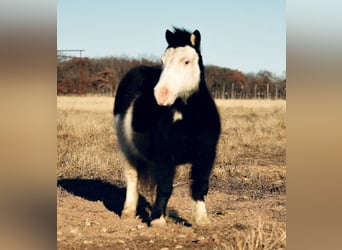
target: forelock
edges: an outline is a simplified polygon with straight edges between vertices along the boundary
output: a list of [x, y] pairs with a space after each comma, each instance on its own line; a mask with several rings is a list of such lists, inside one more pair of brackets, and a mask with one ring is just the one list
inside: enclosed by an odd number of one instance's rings
[[191, 33], [183, 29], [176, 28], [174, 27], [173, 37], [172, 41], [168, 44], [168, 48], [184, 47], [184, 46], [188, 45], [193, 47], [193, 46], [190, 39]]

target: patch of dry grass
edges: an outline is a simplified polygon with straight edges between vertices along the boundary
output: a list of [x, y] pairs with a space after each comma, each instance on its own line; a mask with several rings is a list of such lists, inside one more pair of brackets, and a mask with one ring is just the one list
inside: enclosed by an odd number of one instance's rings
[[[281, 186], [283, 192], [285, 187], [286, 143], [286, 110], [285, 101], [261, 101], [257, 100], [245, 101], [229, 101], [225, 102], [221, 100], [218, 102], [222, 126], [222, 131], [218, 146], [215, 168], [213, 174], [219, 179], [227, 181], [229, 187], [239, 191], [257, 189], [262, 193], [277, 186]], [[278, 167], [275, 171], [274, 166]]]
[[230, 246], [226, 246], [226, 249], [241, 249], [245, 250], [268, 249], [285, 249], [286, 233], [285, 229], [279, 228], [277, 223], [269, 223], [261, 220], [260, 216], [256, 223], [251, 222], [247, 227], [242, 225], [239, 228], [239, 224], [235, 225], [232, 229], [234, 236], [231, 241], [233, 244]]
[[58, 178], [72, 178], [76, 177], [83, 178], [98, 178], [110, 181], [122, 178], [121, 166], [123, 161], [119, 151], [113, 127], [113, 118], [112, 114], [113, 98], [103, 97], [57, 97], [57, 174]]

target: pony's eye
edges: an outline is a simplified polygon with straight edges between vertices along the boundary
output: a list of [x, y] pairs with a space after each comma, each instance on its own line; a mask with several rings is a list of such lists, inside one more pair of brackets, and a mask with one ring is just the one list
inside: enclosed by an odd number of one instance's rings
[[186, 65], [187, 65], [191, 62], [188, 60], [183, 63]]

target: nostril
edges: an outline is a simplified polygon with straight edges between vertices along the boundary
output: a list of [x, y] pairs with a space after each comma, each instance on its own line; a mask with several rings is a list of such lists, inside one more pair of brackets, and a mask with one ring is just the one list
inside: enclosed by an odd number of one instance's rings
[[169, 91], [168, 90], [167, 88], [163, 87], [160, 91], [160, 95], [163, 97], [167, 96]]
[[160, 88], [155, 88], [154, 90], [154, 94], [158, 104], [161, 105], [165, 105], [166, 102], [168, 98], [169, 94], [169, 90], [165, 87], [158, 87]]

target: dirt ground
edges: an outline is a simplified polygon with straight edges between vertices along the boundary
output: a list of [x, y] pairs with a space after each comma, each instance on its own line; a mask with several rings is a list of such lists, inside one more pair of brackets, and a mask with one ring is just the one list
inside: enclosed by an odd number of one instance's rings
[[[144, 197], [140, 196], [139, 207], [141, 217], [133, 220], [121, 220], [120, 216], [123, 206], [125, 195], [125, 187], [119, 183], [115, 185], [96, 180], [67, 179], [59, 181], [60, 187], [57, 193], [57, 209], [58, 213], [57, 220], [58, 227], [57, 240], [58, 249], [281, 249], [284, 245], [284, 231], [277, 231], [276, 224], [285, 224], [286, 217], [285, 212], [286, 201], [284, 191], [281, 186], [275, 188], [262, 198], [255, 198], [245, 195], [232, 192], [219, 187], [211, 187], [207, 200], [208, 211], [211, 225], [203, 228], [194, 225], [191, 212], [191, 200], [189, 194], [188, 184], [183, 184], [176, 186], [168, 205], [169, 217], [166, 229], [148, 227], [147, 222], [143, 222], [146, 217], [145, 212], [148, 208], [148, 203]], [[274, 238], [267, 236], [268, 232], [274, 232]], [[284, 168], [279, 170], [285, 172]]]
[[[148, 217], [152, 200], [151, 195], [140, 193], [137, 218], [125, 220], [120, 218], [125, 198], [125, 182], [117, 172], [106, 172], [92, 162], [93, 172], [84, 167], [76, 171], [78, 162], [87, 163], [86, 159], [80, 158], [74, 159], [75, 155], [67, 156], [66, 151], [80, 155], [86, 153], [80, 145], [86, 143], [72, 144], [85, 136], [78, 131], [71, 132], [71, 117], [84, 115], [86, 110], [76, 111], [74, 107], [66, 113], [66, 107], [60, 107], [61, 113], [58, 119], [58, 125], [57, 202], [57, 249], [210, 249], [286, 249], [286, 187], [285, 142], [277, 148], [272, 140], [263, 145], [257, 147], [246, 139], [239, 145], [233, 142], [230, 146], [225, 142], [225, 138], [233, 137], [234, 128], [224, 124], [217, 160], [210, 181], [210, 188], [206, 200], [209, 218], [212, 222], [209, 226], [201, 227], [196, 226], [192, 217], [192, 203], [190, 196], [187, 165], [180, 167], [174, 181], [174, 190], [168, 205], [167, 227], [163, 228], [148, 227]], [[108, 139], [112, 148], [108, 149], [109, 159], [115, 158], [118, 152], [114, 137], [104, 136], [99, 143], [108, 147]], [[260, 118], [265, 124], [265, 113], [279, 114], [272, 109], [269, 113], [264, 107], [261, 113], [253, 110], [252, 115], [248, 115], [247, 120]], [[222, 152], [222, 146], [241, 153], [232, 155]], [[104, 131], [98, 127], [99, 134], [114, 133], [111, 129]], [[92, 136], [95, 132], [87, 131], [93, 144], [97, 143]], [[94, 114], [89, 116], [91, 120], [100, 113], [94, 111]], [[262, 135], [264, 141], [269, 133], [265, 129], [266, 133]], [[275, 133], [272, 137], [281, 137], [282, 133]], [[122, 161], [113, 162], [108, 162], [107, 167]], [[239, 117], [244, 121], [246, 117], [241, 117], [239, 110]], [[281, 112], [280, 116], [284, 118], [285, 114]], [[98, 153], [104, 149], [96, 149]], [[235, 127], [242, 127], [239, 123]], [[280, 130], [285, 130], [284, 125]], [[251, 129], [246, 127], [246, 132]], [[80, 153], [74, 152], [80, 149]]]

